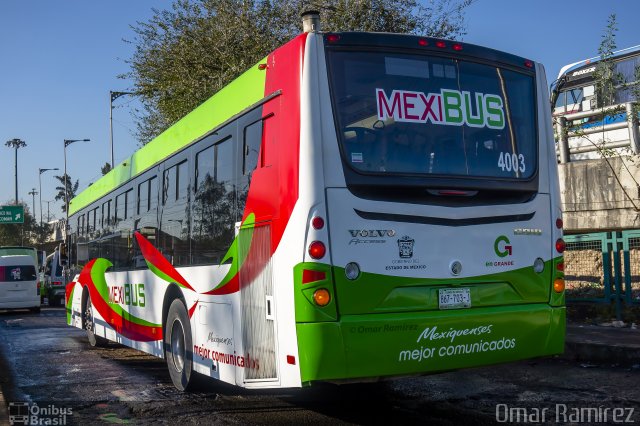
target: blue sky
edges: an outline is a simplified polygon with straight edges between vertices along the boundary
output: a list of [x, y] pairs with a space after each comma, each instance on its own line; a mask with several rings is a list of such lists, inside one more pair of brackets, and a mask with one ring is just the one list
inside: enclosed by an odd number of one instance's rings
[[[102, 2], [73, 0], [0, 0], [0, 203], [5, 204], [14, 197], [14, 151], [4, 146], [5, 141], [16, 138], [26, 141], [28, 146], [18, 151], [19, 198], [32, 205], [31, 189], [38, 188], [38, 168], [59, 168], [60, 172], [47, 172], [42, 175], [42, 195], [45, 218], [47, 209], [46, 200], [54, 200], [56, 182], [52, 176], [63, 172], [63, 140], [91, 138], [90, 142], [73, 144], [67, 148], [68, 174], [79, 181], [81, 190], [101, 176], [100, 167], [110, 160], [109, 135], [109, 90], [124, 91], [130, 83], [116, 77], [129, 69], [125, 61], [134, 49], [122, 39], [134, 39], [130, 26], [137, 21], [145, 21], [152, 15], [151, 8], [169, 8], [172, 0], [111, 0]], [[619, 48], [640, 44], [640, 33], [637, 28], [637, 18], [640, 14], [640, 1], [634, 0], [536, 0], [477, 0], [466, 12], [467, 34], [463, 41], [507, 51], [545, 64], [549, 83], [555, 79], [562, 65], [595, 56], [610, 13], [616, 13], [618, 24], [617, 43]], [[114, 103], [114, 141], [116, 162], [120, 162], [138, 147], [133, 135], [135, 126], [131, 113], [136, 101], [125, 95]], [[52, 202], [49, 210], [59, 218], [63, 216], [59, 202]], [[41, 213], [36, 195], [36, 216]]]

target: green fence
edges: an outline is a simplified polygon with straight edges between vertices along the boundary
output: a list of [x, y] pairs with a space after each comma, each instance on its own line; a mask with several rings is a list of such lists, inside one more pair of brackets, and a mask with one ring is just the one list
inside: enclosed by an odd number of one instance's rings
[[640, 230], [595, 233], [575, 235], [564, 235], [567, 245], [565, 253], [565, 278], [567, 303], [573, 303], [585, 302], [615, 304], [617, 317], [620, 318], [623, 304], [630, 305], [640, 304]]

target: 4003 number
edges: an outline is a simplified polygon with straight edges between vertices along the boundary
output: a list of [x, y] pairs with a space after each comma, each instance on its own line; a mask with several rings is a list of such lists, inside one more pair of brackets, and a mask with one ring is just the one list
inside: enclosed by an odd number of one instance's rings
[[498, 161], [498, 167], [503, 171], [511, 172], [512, 171], [518, 171], [523, 174], [526, 171], [525, 158], [523, 154], [516, 155], [515, 153], [501, 152]]

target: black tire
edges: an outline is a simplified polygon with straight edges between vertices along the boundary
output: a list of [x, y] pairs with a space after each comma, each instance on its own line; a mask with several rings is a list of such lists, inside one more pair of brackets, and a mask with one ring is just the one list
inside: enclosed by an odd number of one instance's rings
[[87, 295], [87, 297], [85, 305], [85, 309], [83, 313], [83, 321], [84, 327], [87, 332], [88, 341], [90, 346], [95, 347], [102, 347], [107, 344], [108, 340], [100, 336], [96, 336], [94, 332], [95, 328], [93, 310], [91, 301], [90, 296]]
[[40, 313], [41, 311], [41, 307], [39, 306], [35, 307], [30, 308], [30, 311], [33, 313]]
[[56, 307], [57, 305], [58, 299], [56, 296], [50, 295], [49, 295], [48, 299], [48, 303], [50, 307]]
[[186, 391], [193, 386], [193, 365], [192, 338], [189, 318], [186, 307], [180, 299], [175, 299], [170, 306], [166, 320], [164, 334], [164, 339], [165, 357], [170, 375], [173, 383], [176, 388], [181, 391]]

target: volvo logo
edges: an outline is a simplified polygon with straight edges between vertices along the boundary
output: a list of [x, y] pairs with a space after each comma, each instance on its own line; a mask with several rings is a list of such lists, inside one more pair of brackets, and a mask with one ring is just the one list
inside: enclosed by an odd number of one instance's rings
[[452, 275], [457, 276], [462, 272], [462, 265], [460, 261], [456, 260], [450, 264], [450, 270]]
[[393, 230], [349, 230], [349, 232], [353, 238], [359, 237], [368, 238], [373, 238], [392, 237], [397, 233]]

